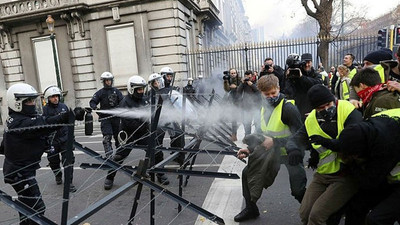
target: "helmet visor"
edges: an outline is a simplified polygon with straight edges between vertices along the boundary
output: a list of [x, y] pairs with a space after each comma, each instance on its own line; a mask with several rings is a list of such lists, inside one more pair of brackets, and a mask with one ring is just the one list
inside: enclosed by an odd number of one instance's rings
[[152, 87], [153, 88], [157, 90], [163, 89], [165, 86], [164, 81], [165, 80], [161, 77], [158, 78], [152, 81], [151, 85]]

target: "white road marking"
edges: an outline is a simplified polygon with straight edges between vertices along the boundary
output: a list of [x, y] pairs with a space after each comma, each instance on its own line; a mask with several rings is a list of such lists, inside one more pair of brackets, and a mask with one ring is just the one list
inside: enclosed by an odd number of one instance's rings
[[[241, 179], [225, 179], [215, 178], [211, 186], [203, 204], [202, 207], [212, 213], [224, 219], [225, 224], [238, 224], [233, 220], [234, 216], [240, 212], [242, 207], [243, 202], [242, 191]], [[218, 171], [219, 172], [229, 172], [238, 174], [241, 177], [242, 170], [246, 165], [232, 156], [225, 156]], [[215, 224], [202, 216], [198, 216], [195, 225], [208, 225]], [[243, 140], [244, 135], [243, 128], [241, 125], [238, 130], [238, 140]], [[239, 141], [235, 142], [240, 148], [244, 145]]]

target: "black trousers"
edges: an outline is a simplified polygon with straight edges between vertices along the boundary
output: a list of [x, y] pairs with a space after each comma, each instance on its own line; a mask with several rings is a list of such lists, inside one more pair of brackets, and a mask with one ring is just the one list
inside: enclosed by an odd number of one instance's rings
[[[61, 170], [61, 163], [63, 167], [65, 167], [66, 159], [66, 150], [63, 150], [63, 148], [55, 146], [55, 150], [53, 153], [49, 153], [47, 154], [47, 158], [49, 162], [49, 165], [53, 172], [56, 176], [60, 176], [62, 175]], [[73, 165], [75, 161], [75, 158], [73, 154], [72, 156], [72, 160], [71, 165], [73, 169]], [[73, 175], [73, 170], [72, 168], [71, 181], [72, 181]], [[61, 154], [61, 158], [60, 156]]]
[[379, 187], [375, 189], [371, 190], [360, 190], [351, 200], [346, 211], [346, 216], [345, 225], [356, 225], [360, 224], [375, 225], [393, 225], [396, 221], [400, 221], [400, 184], [384, 184]]
[[[27, 178], [22, 177], [17, 181], [16, 179], [16, 182], [11, 184], [14, 189], [18, 195], [18, 200], [30, 207], [36, 211], [40, 214], [44, 215], [45, 209], [45, 205], [40, 192], [35, 176], [31, 176], [33, 177], [25, 177]], [[28, 218], [21, 213], [19, 214], [20, 218], [20, 224], [23, 225], [34, 225], [38, 224]]]

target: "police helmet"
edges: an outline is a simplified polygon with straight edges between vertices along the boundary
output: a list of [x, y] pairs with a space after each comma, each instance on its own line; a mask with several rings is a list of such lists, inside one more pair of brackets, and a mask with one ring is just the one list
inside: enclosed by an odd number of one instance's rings
[[173, 72], [172, 68], [168, 67], [163, 67], [160, 71], [160, 73], [162, 76], [167, 75], [174, 75], [174, 70]]
[[[150, 75], [148, 79], [148, 83], [149, 83], [151, 87], [158, 90], [163, 88], [165, 87], [164, 82], [164, 80], [161, 75], [157, 73], [154, 73]], [[157, 82], [157, 85], [154, 83]]]
[[145, 88], [147, 85], [146, 81], [141, 77], [137, 75], [133, 75], [135, 76], [130, 77], [127, 84], [127, 89], [129, 94], [137, 97], [141, 97], [139, 96], [137, 96], [137, 94], [135, 90], [138, 88]]
[[[103, 72], [100, 77], [100, 80], [102, 80], [104, 87], [111, 87], [113, 85], [113, 81], [114, 77], [112, 73], [105, 71], [107, 72]], [[105, 84], [106, 79], [107, 80], [111, 80], [111, 85], [109, 85], [109, 86]]]
[[9, 108], [16, 112], [21, 112], [23, 107], [23, 101], [27, 100], [28, 99], [36, 99], [39, 95], [35, 88], [28, 84], [23, 83], [19, 83], [11, 86], [7, 91], [6, 98], [7, 96], [7, 103]]
[[58, 87], [54, 85], [49, 85], [51, 86], [46, 87], [43, 94], [44, 95], [44, 99], [47, 105], [49, 102], [48, 98], [52, 96], [57, 95], [59, 96], [59, 100], [62, 100], [60, 99], [61, 97], [61, 91], [59, 87], [58, 89]]

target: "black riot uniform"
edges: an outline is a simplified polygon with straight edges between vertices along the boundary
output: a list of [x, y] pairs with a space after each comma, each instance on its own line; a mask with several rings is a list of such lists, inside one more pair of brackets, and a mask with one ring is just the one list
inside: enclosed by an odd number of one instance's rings
[[[56, 177], [57, 184], [62, 184], [62, 174], [60, 164], [62, 159], [62, 164], [64, 165], [66, 161], [66, 155], [68, 135], [68, 129], [65, 125], [57, 130], [54, 134], [50, 135], [50, 145], [54, 147], [53, 151], [48, 152], [47, 156], [48, 162], [49, 160], [49, 165]], [[55, 116], [64, 113], [68, 113], [68, 107], [64, 103], [52, 104], [49, 100], [48, 104], [43, 107], [43, 116]], [[75, 158], [73, 155], [72, 160], [72, 165], [74, 164]], [[61, 154], [61, 161], [60, 159], [60, 153]], [[71, 175], [71, 181], [72, 179], [72, 173]]]
[[[4, 133], [3, 138], [4, 152], [5, 156], [3, 168], [4, 178], [5, 183], [10, 183], [18, 195], [18, 199], [25, 204], [44, 215], [45, 207], [37, 182], [35, 178], [36, 174], [36, 170], [40, 168], [39, 164], [43, 153], [48, 147], [48, 135], [55, 130], [48, 128], [43, 128], [19, 130], [12, 130], [18, 128], [33, 127], [42, 125], [60, 123], [66, 120], [67, 113], [49, 117], [44, 117], [36, 114], [35, 108], [20, 112], [16, 112], [9, 108], [9, 117], [7, 120], [7, 126], [8, 130]], [[37, 224], [20, 214], [20, 224]]]
[[[112, 109], [118, 106], [123, 98], [122, 94], [117, 88], [113, 87], [104, 85], [104, 87], [96, 92], [93, 96], [89, 103], [92, 109], [96, 109], [98, 104], [100, 103], [100, 109], [105, 110]], [[113, 151], [112, 146], [111, 140], [113, 136], [114, 137], [116, 148], [120, 147], [119, 146], [119, 142], [117, 136], [118, 135], [120, 119], [117, 117], [113, 117], [106, 119], [109, 115], [105, 114], [99, 114], [99, 119], [103, 119], [101, 122], [101, 131], [103, 135], [103, 144], [105, 152], [107, 157], [111, 156]]]

